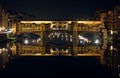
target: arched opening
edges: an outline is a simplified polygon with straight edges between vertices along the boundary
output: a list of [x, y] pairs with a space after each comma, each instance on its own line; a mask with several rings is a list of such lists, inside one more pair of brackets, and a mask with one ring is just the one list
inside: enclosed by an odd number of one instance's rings
[[63, 47], [68, 45], [69, 43], [69, 37], [67, 32], [53, 31], [52, 33], [51, 31], [48, 35], [48, 42], [47, 43], [51, 46], [63, 46]]
[[83, 32], [85, 33], [80, 33], [78, 36], [78, 44], [81, 45], [101, 45], [102, 43], [102, 37], [99, 33], [93, 32]]
[[32, 33], [21, 33], [21, 34], [17, 36], [17, 41], [27, 44], [35, 43], [39, 43], [41, 41], [41, 37], [39, 35]]

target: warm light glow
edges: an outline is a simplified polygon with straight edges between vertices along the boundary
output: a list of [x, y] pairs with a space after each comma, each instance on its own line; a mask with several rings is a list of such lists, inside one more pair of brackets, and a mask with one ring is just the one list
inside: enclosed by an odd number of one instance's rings
[[53, 53], [54, 52], [53, 49], [50, 49], [50, 52]]
[[95, 40], [95, 43], [98, 44], [99, 42], [99, 40]]
[[7, 31], [7, 33], [12, 33], [12, 30], [8, 30], [10, 31]]
[[1, 28], [0, 26], [0, 30], [1, 32]]
[[113, 45], [111, 45], [110, 48], [110, 50], [113, 50]]
[[66, 50], [66, 53], [68, 53], [68, 50]]
[[79, 39], [81, 39], [87, 42], [90, 41], [88, 39], [84, 37], [79, 35]]
[[[21, 21], [21, 23], [34, 23], [38, 24], [45, 23], [51, 23], [51, 24], [56, 21]], [[67, 23], [71, 23], [73, 21], [66, 21]]]
[[52, 21], [21, 21], [21, 23], [34, 23], [38, 24], [45, 23], [52, 23]]
[[5, 27], [0, 28], [3, 30], [5, 30]]
[[90, 24], [101, 24], [101, 21], [78, 21], [78, 23]]
[[12, 50], [12, 48], [9, 49]]
[[5, 49], [6, 48], [1, 49], [4, 51]]
[[8, 51], [7, 48], [6, 51]]
[[24, 43], [27, 44], [28, 44], [28, 40], [25, 40]]
[[41, 38], [39, 38], [38, 37], [37, 42], [41, 41]]
[[[21, 21], [21, 23], [35, 23], [39, 24], [44, 23], [50, 23], [53, 24], [51, 23], [55, 21]], [[79, 23], [90, 24], [101, 24], [101, 21], [75, 21]], [[71, 23], [73, 21], [66, 21], [67, 23]]]
[[113, 30], [111, 30], [111, 35], [113, 35]]
[[117, 17], [120, 19], [120, 16]]

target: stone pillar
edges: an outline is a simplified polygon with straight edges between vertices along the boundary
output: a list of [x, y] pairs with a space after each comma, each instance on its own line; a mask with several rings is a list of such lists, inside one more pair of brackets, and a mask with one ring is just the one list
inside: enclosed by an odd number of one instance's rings
[[76, 21], [73, 23], [73, 55], [76, 56], [77, 56], [78, 51], [77, 47], [78, 48], [77, 46], [78, 38], [78, 25]]

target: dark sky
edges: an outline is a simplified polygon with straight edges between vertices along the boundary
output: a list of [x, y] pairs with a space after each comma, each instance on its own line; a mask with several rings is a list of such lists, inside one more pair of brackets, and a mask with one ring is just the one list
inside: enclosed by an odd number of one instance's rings
[[40, 18], [41, 19], [59, 19], [63, 18], [64, 20], [64, 18], [68, 19], [72, 19], [89, 18], [96, 10], [97, 9], [112, 9], [112, 8], [120, 3], [120, 0], [0, 0], [0, 4], [2, 4], [5, 9], [17, 10], [29, 13], [30, 14], [32, 14]]

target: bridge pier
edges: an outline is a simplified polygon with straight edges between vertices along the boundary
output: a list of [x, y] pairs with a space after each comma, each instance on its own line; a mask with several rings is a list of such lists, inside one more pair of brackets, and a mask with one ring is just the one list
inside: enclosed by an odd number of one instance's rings
[[72, 26], [73, 28], [73, 56], [77, 56], [78, 52], [77, 46], [78, 47], [77, 43], [78, 41], [78, 23], [77, 22], [73, 22]]

